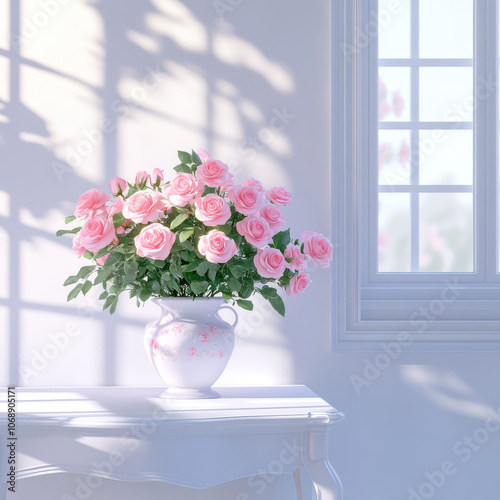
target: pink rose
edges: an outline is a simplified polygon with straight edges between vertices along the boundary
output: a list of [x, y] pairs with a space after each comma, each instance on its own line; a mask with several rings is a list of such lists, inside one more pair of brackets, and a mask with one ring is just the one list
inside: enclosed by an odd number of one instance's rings
[[107, 258], [109, 257], [110, 253], [108, 253], [104, 255], [104, 256], [97, 259], [96, 260], [97, 264], [101, 266], [103, 266]]
[[125, 191], [127, 187], [127, 182], [123, 179], [117, 176], [115, 176], [110, 182], [110, 188], [111, 192], [115, 195], [120, 195], [125, 192]]
[[244, 219], [236, 224], [236, 228], [239, 234], [245, 237], [246, 241], [257, 248], [263, 248], [272, 240], [273, 232], [264, 218], [258, 216], [244, 217]]
[[103, 215], [99, 215], [87, 220], [84, 224], [80, 232], [80, 241], [81, 245], [91, 252], [95, 252], [109, 245], [115, 238], [115, 229], [111, 220]]
[[207, 151], [201, 148], [199, 148], [196, 152], [201, 160], [202, 162], [206, 161], [210, 159], [210, 157]]
[[190, 356], [194, 356], [196, 353], [196, 348], [194, 347], [190, 347], [188, 350], [188, 355]]
[[137, 251], [137, 255], [141, 257], [147, 257], [156, 260], [165, 260], [169, 255], [176, 238], [174, 233], [167, 227], [159, 223], [153, 223], [143, 228], [139, 234], [134, 239], [135, 246]]
[[178, 173], [171, 182], [171, 183], [163, 188], [164, 193], [170, 203], [175, 206], [182, 207], [193, 202], [193, 199], [201, 196], [203, 189], [202, 185], [200, 184], [192, 174], [186, 173]]
[[108, 216], [111, 220], [113, 216], [114, 215], [123, 211], [124, 206], [125, 202], [124, 198], [122, 196], [118, 196], [113, 204], [108, 206], [107, 209]]
[[277, 249], [268, 247], [263, 249], [259, 249], [254, 258], [254, 263], [260, 276], [267, 278], [271, 278], [278, 279], [282, 277], [286, 267], [286, 261], [282, 253]]
[[150, 179], [150, 175], [145, 171], [141, 171], [137, 172], [135, 180], [135, 185], [146, 184]]
[[208, 157], [209, 158], [202, 159], [203, 163], [197, 167], [196, 178], [210, 187], [220, 187], [230, 180], [229, 167], [221, 161], [212, 159]]
[[230, 190], [228, 196], [230, 200], [234, 205], [237, 211], [245, 215], [250, 215], [258, 213], [265, 205], [265, 201], [260, 192], [256, 187], [248, 186], [237, 186]]
[[301, 238], [304, 243], [304, 252], [311, 261], [317, 266], [321, 268], [328, 268], [333, 256], [333, 247], [330, 241], [324, 236], [322, 234], [309, 231], [303, 231], [301, 237]]
[[259, 180], [256, 179], [251, 177], [247, 179], [243, 180], [241, 184], [244, 186], [248, 186], [255, 187], [261, 192], [264, 192], [265, 190], [262, 184]]
[[291, 278], [289, 285], [285, 287], [285, 292], [288, 296], [292, 297], [296, 297], [300, 293], [304, 292], [307, 287], [312, 283], [310, 276], [304, 271], [300, 271], [297, 275]]
[[301, 253], [299, 246], [289, 243], [285, 250], [284, 255], [286, 259], [293, 258], [294, 260], [288, 263], [288, 268], [294, 271], [297, 270], [301, 270], [306, 268], [307, 264], [305, 260], [305, 255]]
[[81, 257], [85, 253], [86, 249], [81, 243], [81, 237], [79, 233], [75, 235], [73, 239], [72, 248], [75, 252], [77, 256], [77, 257]]
[[230, 191], [235, 185], [233, 178], [234, 177], [233, 174], [230, 173], [229, 175], [229, 179], [223, 184], [220, 187], [220, 192], [226, 193]]
[[237, 250], [236, 244], [232, 239], [227, 237], [222, 231], [216, 230], [211, 230], [208, 234], [200, 237], [198, 247], [199, 252], [211, 263], [226, 263], [234, 256]]
[[161, 182], [162, 182], [164, 178], [164, 174], [162, 170], [158, 168], [155, 168], [152, 173], [150, 181], [152, 186], [159, 186]]
[[268, 201], [277, 205], [286, 206], [290, 204], [292, 195], [286, 189], [282, 187], [275, 187], [266, 191], [265, 195]]
[[111, 198], [103, 191], [95, 188], [87, 191], [79, 197], [74, 214], [77, 217], [91, 217], [101, 212], [104, 212], [106, 202]]
[[265, 219], [268, 223], [272, 231], [275, 233], [279, 232], [281, 228], [285, 225], [286, 222], [280, 210], [276, 206], [269, 204], [264, 207], [260, 212], [260, 216]]
[[216, 194], [208, 194], [207, 196], [195, 199], [195, 217], [199, 220], [203, 222], [205, 226], [212, 227], [225, 224], [229, 219], [231, 215], [230, 207], [226, 200]]
[[158, 192], [148, 191], [137, 191], [128, 199], [126, 201], [122, 211], [124, 217], [130, 219], [136, 223], [142, 223], [142, 224], [155, 221], [162, 216], [165, 209], [163, 201], [163, 197], [158, 196]]

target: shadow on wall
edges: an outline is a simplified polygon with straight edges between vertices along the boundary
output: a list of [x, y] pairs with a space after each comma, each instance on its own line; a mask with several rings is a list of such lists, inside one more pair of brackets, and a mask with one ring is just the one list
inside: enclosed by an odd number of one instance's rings
[[[4, 174], [0, 181], [0, 283], [0, 342], [4, 347], [6, 372], [0, 374], [9, 385], [64, 385], [59, 369], [41, 383], [37, 373], [58, 357], [49, 351], [65, 348], [75, 335], [68, 332], [91, 319], [91, 327], [98, 335], [90, 350], [101, 349], [89, 385], [117, 385], [117, 337], [122, 326], [143, 329], [144, 322], [119, 310], [116, 318], [98, 313], [97, 295], [86, 297], [87, 301], [65, 304], [61, 285], [74, 260], [70, 238], [57, 239], [54, 234], [82, 192], [95, 186], [107, 191], [111, 177], [133, 171], [165, 167], [165, 152], [185, 147], [203, 146], [210, 151], [238, 151], [232, 163], [237, 175], [257, 175], [244, 165], [259, 153], [265, 158], [264, 167], [277, 167], [272, 181], [287, 182], [280, 162], [292, 152], [280, 111], [286, 95], [294, 93], [294, 80], [287, 68], [267, 56], [256, 26], [251, 40], [240, 38], [209, 1], [202, 6], [194, 0], [186, 1], [80, 0], [70, 3], [57, 0], [53, 11], [44, 11], [36, 2], [11, 0], [4, 19], [11, 43], [0, 51], [0, 64], [8, 65], [5, 99], [0, 100], [0, 152]], [[86, 33], [84, 61], [74, 60], [73, 45], [82, 44], [81, 33]], [[64, 364], [86, 365], [67, 351]], [[52, 337], [46, 333], [51, 328], [63, 328], [67, 336]], [[79, 109], [93, 109], [92, 119], [79, 117]], [[129, 150], [145, 163], [130, 166]], [[276, 129], [269, 129], [270, 117], [278, 116]], [[90, 19], [94, 28], [84, 31]], [[67, 95], [60, 93], [63, 84]], [[87, 17], [77, 18], [82, 11]]]

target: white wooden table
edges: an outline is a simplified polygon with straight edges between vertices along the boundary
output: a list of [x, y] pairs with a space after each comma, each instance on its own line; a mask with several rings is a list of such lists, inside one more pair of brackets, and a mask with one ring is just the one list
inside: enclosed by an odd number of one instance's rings
[[[110, 387], [86, 388], [17, 388], [16, 457], [17, 461], [16, 480], [53, 473], [75, 473], [83, 475], [83, 482], [91, 489], [104, 478], [122, 481], [146, 481], [157, 480], [192, 488], [206, 488], [239, 478], [250, 477], [249, 484], [257, 484], [263, 474], [295, 474], [298, 498], [302, 498], [299, 470], [302, 466], [309, 472], [319, 500], [341, 500], [342, 486], [328, 459], [328, 432], [332, 424], [343, 419], [344, 415], [304, 386], [282, 386], [277, 387], [217, 387], [222, 398], [199, 400], [166, 400], [158, 397], [164, 387], [142, 388]], [[0, 397], [1, 474], [0, 500], [6, 499], [7, 479], [7, 438], [6, 405], [7, 389]]]

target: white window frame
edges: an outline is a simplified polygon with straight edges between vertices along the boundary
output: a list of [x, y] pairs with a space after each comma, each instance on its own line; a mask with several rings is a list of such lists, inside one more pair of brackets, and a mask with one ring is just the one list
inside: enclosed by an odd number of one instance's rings
[[[370, 9], [376, 8], [377, 0], [340, 0], [332, 3], [332, 235], [338, 246], [333, 267], [332, 350], [380, 350], [386, 342], [398, 342], [405, 350], [428, 351], [476, 351], [500, 349], [500, 275], [497, 271], [497, 94], [496, 89], [477, 102], [474, 112], [475, 141], [474, 220], [476, 234], [475, 269], [474, 273], [375, 273], [376, 255], [372, 250], [378, 234], [376, 224], [366, 224], [371, 214], [377, 213], [377, 181], [370, 174], [368, 151], [378, 147], [376, 125], [378, 103], [370, 92], [369, 77], [377, 67], [376, 17], [370, 16]], [[474, 0], [474, 16], [486, 24], [480, 29], [474, 29], [474, 96], [481, 78], [497, 82], [497, 1]], [[428, 127], [440, 128], [434, 123]], [[488, 205], [496, 209], [487, 210]]]

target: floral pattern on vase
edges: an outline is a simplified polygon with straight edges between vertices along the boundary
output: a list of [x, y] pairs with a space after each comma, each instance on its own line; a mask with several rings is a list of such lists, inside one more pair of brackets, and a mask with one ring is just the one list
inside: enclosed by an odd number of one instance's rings
[[218, 311], [222, 308], [229, 308], [234, 314], [237, 322], [236, 312], [224, 303], [223, 299], [215, 298], [205, 299], [175, 298], [154, 300], [162, 309], [162, 315], [159, 321], [148, 323], [145, 332], [145, 347], [149, 357], [163, 381], [167, 384], [168, 388], [164, 393], [164, 397], [216, 397], [217, 393], [210, 388], [224, 371], [234, 347], [234, 326], [220, 318]]

